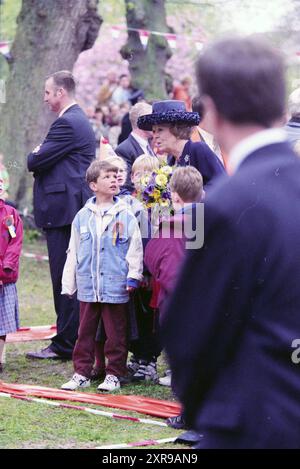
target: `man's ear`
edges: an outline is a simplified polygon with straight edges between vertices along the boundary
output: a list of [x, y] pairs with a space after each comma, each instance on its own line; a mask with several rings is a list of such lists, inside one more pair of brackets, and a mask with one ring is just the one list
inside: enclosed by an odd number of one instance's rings
[[[218, 128], [219, 120], [221, 116], [220, 115], [216, 108], [215, 104], [211, 97], [207, 95], [200, 97], [204, 107], [204, 118], [206, 122], [206, 127], [210, 128], [206, 130], [214, 135], [216, 128]], [[200, 128], [201, 126], [201, 121], [200, 123]]]
[[60, 97], [64, 97], [66, 94], [66, 92], [64, 88], [59, 88], [57, 91], [57, 95]]

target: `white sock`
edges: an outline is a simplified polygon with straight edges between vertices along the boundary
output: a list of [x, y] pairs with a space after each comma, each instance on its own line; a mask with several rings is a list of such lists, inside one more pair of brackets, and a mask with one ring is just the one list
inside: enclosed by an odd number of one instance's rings
[[5, 345], [5, 340], [1, 339], [0, 340], [0, 363], [4, 364], [6, 362]]

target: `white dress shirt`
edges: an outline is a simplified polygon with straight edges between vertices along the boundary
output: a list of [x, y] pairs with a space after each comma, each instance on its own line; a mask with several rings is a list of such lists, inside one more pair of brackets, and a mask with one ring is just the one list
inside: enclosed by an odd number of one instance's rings
[[228, 168], [230, 174], [234, 173], [245, 158], [250, 154], [262, 147], [272, 144], [277, 143], [281, 143], [287, 140], [287, 135], [285, 131], [281, 128], [272, 128], [257, 132], [241, 141], [236, 145], [233, 148], [229, 155]]
[[72, 106], [76, 104], [77, 104], [74, 100], [72, 103], [64, 107], [60, 112], [58, 116], [59, 117], [60, 117]]
[[155, 154], [151, 148], [151, 147], [148, 140], [146, 139], [145, 139], [139, 135], [138, 135], [133, 131], [132, 130], [131, 134], [138, 143], [142, 149], [144, 154], [150, 155], [151, 156], [155, 156]]

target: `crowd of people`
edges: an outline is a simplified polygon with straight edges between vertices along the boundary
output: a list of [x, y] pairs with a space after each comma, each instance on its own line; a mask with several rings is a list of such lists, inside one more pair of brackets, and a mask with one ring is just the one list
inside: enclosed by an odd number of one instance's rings
[[[142, 90], [132, 89], [130, 76], [109, 74], [99, 91], [97, 107], [85, 113], [75, 101], [75, 81], [71, 72], [59, 71], [48, 77], [45, 83], [44, 101], [57, 116], [46, 137], [28, 156], [28, 169], [34, 176], [34, 215], [37, 226], [45, 231], [58, 331], [47, 348], [26, 354], [27, 359], [73, 359], [74, 374], [61, 388], [70, 391], [90, 386], [92, 380], [99, 380], [98, 390], [112, 392], [131, 382], [151, 381], [170, 386], [182, 406], [182, 414], [168, 419], [168, 426], [190, 430], [188, 438], [198, 448], [299, 448], [299, 371], [291, 359], [291, 344], [299, 332], [300, 226], [297, 200], [299, 193], [300, 92], [296, 89], [289, 98], [289, 118], [286, 118], [284, 66], [279, 54], [256, 38], [238, 38], [215, 42], [199, 57], [196, 74], [199, 96], [192, 100], [189, 95], [190, 79], [184, 78], [170, 99], [148, 103]], [[0, 372], [5, 336], [19, 327], [18, 299], [15, 286], [22, 241], [22, 225], [17, 210], [1, 200], [0, 339]], [[163, 378], [157, 375], [157, 358], [165, 352], [169, 368]], [[168, 208], [168, 214], [155, 211], [159, 204]], [[168, 187], [170, 196], [159, 192], [161, 186]]]

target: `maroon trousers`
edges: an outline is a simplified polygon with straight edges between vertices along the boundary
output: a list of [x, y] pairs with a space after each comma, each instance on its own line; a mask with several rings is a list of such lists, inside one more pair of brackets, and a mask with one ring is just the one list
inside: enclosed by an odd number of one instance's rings
[[[126, 365], [128, 349], [127, 346], [127, 304], [92, 303], [80, 302], [80, 321], [77, 341], [73, 353], [73, 362], [75, 372], [89, 378], [92, 370], [95, 359], [95, 338], [99, 322], [101, 317], [103, 323], [106, 335], [106, 341], [98, 344], [97, 362], [100, 358], [99, 368], [109, 374], [121, 377], [126, 375]], [[107, 364], [105, 367], [105, 356], [107, 359]]]

